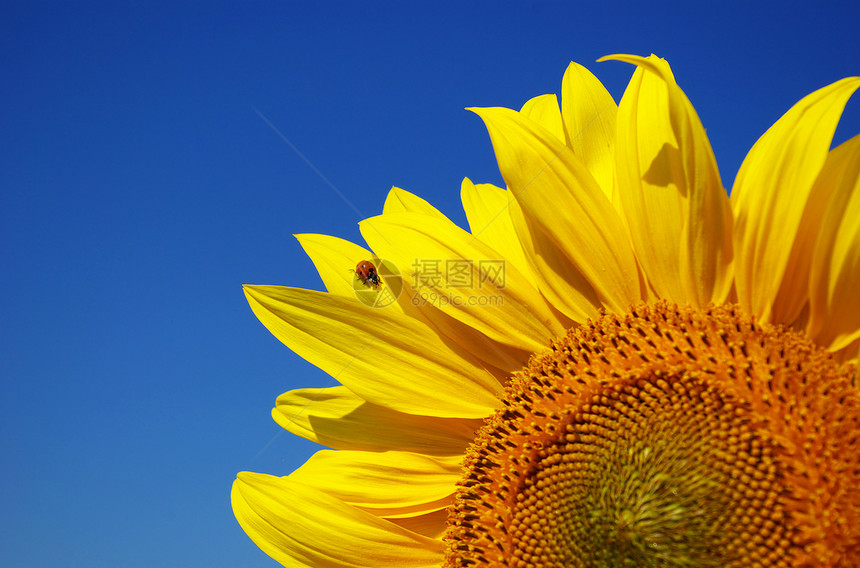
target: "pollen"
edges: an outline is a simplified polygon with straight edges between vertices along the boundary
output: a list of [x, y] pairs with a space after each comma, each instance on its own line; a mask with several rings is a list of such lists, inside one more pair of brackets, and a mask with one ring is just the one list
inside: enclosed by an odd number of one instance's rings
[[803, 335], [783, 328], [757, 324], [732, 305], [698, 310], [661, 303], [638, 306], [626, 315], [606, 315], [571, 330], [512, 378], [503, 396], [501, 409], [487, 420], [468, 451], [446, 532], [445, 567], [727, 566], [855, 566], [860, 554], [860, 396], [852, 381], [857, 369], [841, 364]]

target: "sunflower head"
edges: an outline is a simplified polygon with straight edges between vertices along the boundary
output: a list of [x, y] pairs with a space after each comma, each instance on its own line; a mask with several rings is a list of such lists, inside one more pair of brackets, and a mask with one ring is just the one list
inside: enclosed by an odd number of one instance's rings
[[638, 66], [619, 104], [586, 68], [570, 63], [560, 94], [535, 97], [520, 109], [474, 109], [486, 124], [506, 188], [464, 180], [460, 190], [470, 230], [462, 229], [420, 197], [394, 187], [380, 215], [359, 224], [368, 248], [326, 235], [297, 236], [319, 271], [328, 292], [250, 285], [245, 293], [257, 317], [287, 346], [337, 379], [338, 386], [290, 391], [280, 396], [272, 416], [288, 431], [328, 446], [287, 477], [241, 473], [231, 493], [237, 520], [259, 546], [284, 565], [346, 568], [671, 566], [854, 567], [860, 557], [860, 400], [856, 365], [860, 336], [860, 135], [831, 150], [836, 123], [860, 78], [842, 79], [803, 98], [757, 141], [742, 165], [728, 197], [702, 123], [665, 61], [656, 57], [613, 56]]
[[730, 306], [699, 311], [660, 303], [640, 306], [623, 316], [610, 314], [574, 329], [515, 376], [502, 399], [503, 407], [488, 420], [468, 452], [455, 506], [449, 520], [447, 566], [796, 566], [824, 560], [845, 560], [860, 552], [860, 512], [856, 489], [860, 483], [860, 400], [852, 382], [854, 367], [838, 365], [829, 354], [798, 333], [757, 323]]

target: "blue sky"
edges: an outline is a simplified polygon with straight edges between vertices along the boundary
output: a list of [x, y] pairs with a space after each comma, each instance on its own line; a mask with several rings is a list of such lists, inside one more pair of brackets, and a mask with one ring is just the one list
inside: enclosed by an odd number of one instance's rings
[[[357, 221], [379, 213], [389, 187], [401, 186], [431, 201], [462, 226], [466, 222], [458, 201], [461, 178], [502, 184], [485, 129], [464, 106], [519, 106], [531, 96], [559, 90], [562, 73], [571, 59], [590, 67], [618, 100], [634, 68], [621, 62], [594, 63], [599, 56], [619, 52], [666, 57], [707, 128], [725, 184], [729, 186], [749, 146], [801, 96], [843, 77], [860, 74], [860, 5], [853, 3], [650, 2], [635, 9], [618, 2], [494, 2], [409, 5], [391, 3], [181, 2], [56, 3], [19, 1], [0, 5], [0, 307], [0, 457], [0, 553], [4, 565], [20, 567], [275, 567], [241, 531], [230, 510], [229, 489], [241, 469], [285, 475], [309, 457], [315, 446], [281, 432], [268, 415], [277, 395], [294, 387], [331, 385], [331, 379], [287, 350], [254, 318], [240, 289], [243, 283], [322, 287], [292, 233], [326, 233], [360, 242]], [[860, 133], [860, 100], [849, 101], [837, 141]], [[300, 158], [275, 128], [314, 166]]]

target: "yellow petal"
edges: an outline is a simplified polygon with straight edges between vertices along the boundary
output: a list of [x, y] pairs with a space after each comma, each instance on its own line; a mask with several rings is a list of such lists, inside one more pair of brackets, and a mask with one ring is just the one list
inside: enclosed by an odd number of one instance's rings
[[565, 142], [579, 158], [608, 198], [613, 199], [613, 182], [615, 162], [614, 150], [615, 146], [617, 107], [612, 97], [600, 81], [586, 68], [571, 61], [564, 75], [562, 85], [562, 114], [565, 132]]
[[310, 486], [351, 505], [372, 510], [377, 516], [406, 515], [411, 516], [435, 511], [452, 501], [457, 482], [462, 475], [461, 466], [463, 455], [451, 456], [431, 456], [420, 453], [391, 451], [379, 452], [367, 452], [322, 450], [316, 453], [303, 465], [288, 477], [293, 480]]
[[513, 264], [533, 286], [537, 289], [537, 278], [526, 259], [522, 244], [517, 237], [510, 213], [510, 204], [514, 199], [510, 192], [490, 184], [475, 185], [467, 177], [461, 184], [461, 198], [472, 235], [478, 238], [497, 251]]
[[[488, 370], [494, 372], [503, 384], [511, 373], [521, 368], [531, 355], [532, 351], [503, 344], [489, 337], [481, 331], [449, 315], [438, 307], [420, 300], [420, 294], [413, 289], [408, 281], [403, 281], [403, 292], [398, 297], [398, 307], [408, 315], [425, 322], [443, 337], [464, 349], [485, 363]], [[522, 257], [522, 247], [513, 231], [509, 232], [510, 220], [500, 221], [486, 231], [499, 239], [505, 245], [504, 250], [499, 251], [506, 260], [508, 252], [519, 250], [520, 257]], [[396, 203], [413, 203], [412, 210], [389, 208], [388, 215], [398, 212], [427, 213], [411, 194], [398, 189]], [[376, 230], [375, 226], [369, 226], [366, 232], [387, 244], [383, 250], [392, 250], [392, 242]], [[455, 225], [440, 213], [436, 217], [443, 223], [449, 226]], [[492, 214], [502, 216], [508, 212], [495, 210]], [[506, 191], [492, 186], [486, 186], [489, 190]], [[466, 180], [463, 187], [473, 185]], [[531, 276], [530, 281], [534, 281], [534, 274], [529, 272]], [[519, 269], [519, 265], [514, 261], [514, 266]], [[419, 302], [412, 303], [417, 298]], [[419, 225], [425, 220], [421, 219]]]
[[541, 296], [513, 266], [508, 266], [504, 258], [490, 247], [450, 222], [412, 213], [383, 215], [363, 221], [360, 225], [363, 237], [377, 253], [391, 260], [405, 273], [412, 288], [419, 294], [413, 301], [424, 301], [501, 343], [533, 352], [547, 348], [550, 340], [564, 331], [554, 317]]
[[651, 288], [658, 297], [698, 307], [726, 301], [732, 287], [732, 213], [728, 196], [721, 182], [715, 158], [703, 127], [692, 105], [676, 83], [667, 62], [655, 56], [645, 58], [627, 55], [614, 55], [600, 60], [614, 59], [639, 65], [619, 105], [616, 150], [619, 201], [625, 214], [636, 254]]
[[462, 453], [472, 440], [481, 423], [479, 419], [442, 418], [401, 413], [366, 401], [342, 386], [318, 389], [302, 389], [290, 391], [279, 396], [272, 414], [275, 421], [288, 431], [301, 437], [335, 449], [374, 451], [396, 450], [410, 452], [419, 452], [429, 455], [453, 455]]
[[546, 130], [514, 111], [502, 108], [473, 109], [487, 125], [502, 175], [521, 209], [522, 220], [512, 213], [521, 240], [532, 239], [534, 251], [525, 250], [540, 277], [541, 291], [556, 308], [575, 321], [597, 316], [599, 307], [621, 312], [641, 298], [639, 272], [624, 224], [607, 197], [579, 159]]
[[831, 152], [815, 185], [831, 188], [832, 194], [820, 225], [820, 234], [814, 248], [811, 270], [810, 291], [810, 316], [809, 333], [817, 343], [827, 346], [832, 351], [840, 350], [860, 338], [860, 136], [856, 136]]
[[449, 344], [457, 346], [483, 362], [485, 369], [496, 376], [502, 386], [506, 384], [511, 374], [524, 366], [534, 352], [529, 350], [512, 346], [491, 338], [480, 330], [450, 315], [441, 308], [449, 309], [438, 303], [434, 305], [425, 299], [427, 290], [415, 291], [409, 282], [403, 282], [403, 290], [398, 299], [399, 305], [407, 315], [425, 323]]
[[796, 241], [804, 210], [808, 207], [812, 187], [826, 159], [837, 123], [847, 100], [860, 84], [860, 78], [846, 78], [810, 94], [797, 103], [758, 140], [746, 157], [738, 173], [731, 196], [736, 221], [734, 229], [737, 293], [740, 304], [761, 321], [789, 324], [798, 316], [808, 298], [807, 275], [788, 271], [793, 247], [810, 245]]
[[561, 141], [565, 141], [565, 132], [559, 107], [558, 99], [555, 94], [546, 94], [531, 99], [524, 104], [520, 112], [531, 120], [539, 124], [550, 132]]
[[496, 378], [485, 370], [472, 356], [447, 344], [426, 325], [397, 311], [371, 308], [355, 300], [315, 291], [272, 286], [245, 286], [246, 296], [255, 314], [274, 335], [297, 354], [326, 372], [364, 399], [402, 412], [439, 416], [473, 418], [487, 416], [497, 404], [501, 388]]
[[420, 213], [443, 219], [447, 219], [447, 217], [425, 200], [403, 189], [394, 186], [389, 192], [383, 208], [383, 214], [406, 212]]
[[234, 482], [231, 497], [234, 514], [244, 530], [263, 551], [284, 566], [324, 568], [435, 567], [440, 565], [444, 548], [441, 540], [428, 538], [345, 503], [305, 485], [284, 478], [242, 471]]
[[855, 365], [855, 384], [860, 384], [860, 369], [856, 368], [858, 364], [858, 354], [860, 354], [860, 339], [859, 337], [842, 348], [834, 351], [830, 351], [835, 360], [843, 364], [851, 364]]
[[345, 240], [332, 236], [316, 234], [297, 234], [296, 237], [306, 253], [314, 264], [328, 292], [339, 295], [354, 298], [355, 294], [354, 286], [355, 276], [354, 270], [358, 262], [369, 259], [374, 256], [371, 252], [364, 248]]

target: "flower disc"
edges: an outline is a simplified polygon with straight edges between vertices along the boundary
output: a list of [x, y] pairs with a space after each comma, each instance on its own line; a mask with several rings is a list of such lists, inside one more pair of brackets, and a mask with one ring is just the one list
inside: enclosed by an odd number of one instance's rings
[[640, 307], [625, 316], [608, 315], [571, 331], [517, 374], [506, 389], [503, 409], [487, 420], [467, 454], [464, 474], [448, 520], [446, 566], [566, 567], [571, 566], [755, 566], [848, 565], [860, 552], [860, 499], [857, 492], [860, 464], [856, 448], [860, 402], [852, 381], [855, 368], [841, 365], [802, 335], [772, 326], [760, 326], [730, 306], [701, 311], [662, 304]]

